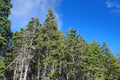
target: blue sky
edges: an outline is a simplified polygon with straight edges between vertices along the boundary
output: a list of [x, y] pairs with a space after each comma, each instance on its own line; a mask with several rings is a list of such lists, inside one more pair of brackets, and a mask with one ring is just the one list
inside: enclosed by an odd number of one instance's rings
[[120, 0], [80, 0], [12, 0], [13, 5], [13, 9], [11, 9], [11, 13], [10, 17], [9, 17], [12, 22], [12, 31], [20, 31], [18, 30], [22, 27], [26, 27], [26, 25], [32, 16], [33, 17], [37, 17], [39, 18], [41, 23], [43, 23], [46, 16], [48, 7], [52, 7], [55, 13], [57, 22], [60, 30], [65, 34], [68, 29], [73, 28], [77, 30], [77, 33], [81, 35], [86, 41], [91, 42], [94, 40], [97, 40], [99, 44], [102, 44], [102, 42], [106, 42], [114, 54], [116, 55], [117, 52], [120, 47], [120, 7]]

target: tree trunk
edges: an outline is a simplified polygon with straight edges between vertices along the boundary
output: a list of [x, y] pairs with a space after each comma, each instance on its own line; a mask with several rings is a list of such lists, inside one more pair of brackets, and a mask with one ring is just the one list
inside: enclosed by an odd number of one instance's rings
[[22, 62], [21, 71], [20, 78], [19, 80], [22, 80], [23, 74], [23, 67], [24, 63], [23, 62], [24, 62], [24, 58], [23, 57]]
[[26, 64], [25, 67], [25, 71], [23, 80], [26, 80], [27, 79], [27, 75], [29, 64]]
[[13, 80], [17, 80], [17, 67], [18, 59], [16, 62], [16, 66], [14, 72]]
[[69, 80], [69, 77], [67, 73], [67, 80]]
[[42, 79], [40, 80], [45, 80], [46, 75], [47, 71], [47, 66], [44, 66], [44, 67], [42, 75]]
[[38, 64], [38, 69], [37, 80], [39, 80], [40, 76], [39, 78], [40, 74], [40, 69]]

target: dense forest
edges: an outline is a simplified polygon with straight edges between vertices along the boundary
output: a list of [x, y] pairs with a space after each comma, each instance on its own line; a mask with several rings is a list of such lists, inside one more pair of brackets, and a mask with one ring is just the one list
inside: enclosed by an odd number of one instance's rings
[[21, 31], [13, 33], [11, 30], [11, 22], [8, 18], [10, 14], [10, 10], [12, 7], [11, 0], [0, 0], [0, 80], [52, 80], [116, 80], [120, 78], [120, 59], [115, 57], [104, 41], [101, 47], [94, 39], [92, 43], [89, 43], [85, 40], [78, 34], [76, 34], [76, 30], [72, 29], [68, 30], [67, 32], [67, 36], [64, 36], [64, 35], [58, 28], [53, 11], [49, 7], [47, 17], [45, 20], [44, 24], [41, 24], [38, 18], [31, 18], [26, 28], [21, 28]]

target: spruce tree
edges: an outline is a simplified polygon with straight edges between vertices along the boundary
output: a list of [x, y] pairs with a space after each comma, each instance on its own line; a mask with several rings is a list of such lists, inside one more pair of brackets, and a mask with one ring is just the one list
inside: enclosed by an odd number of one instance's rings
[[86, 70], [85, 66], [87, 66], [85, 61], [86, 55], [87, 57], [86, 52], [88, 47], [88, 43], [80, 36], [78, 36], [77, 43], [77, 45], [75, 46], [77, 46], [75, 59], [76, 63], [75, 66], [76, 64], [75, 68], [76, 66], [76, 72], [75, 77], [76, 75], [76, 80], [85, 80], [86, 79], [85, 75], [86, 77]]
[[9, 49], [11, 45], [11, 41], [12, 35], [10, 27], [11, 25], [10, 19], [9, 21], [8, 18], [10, 13], [10, 9], [12, 6], [10, 2], [10, 0], [0, 0], [0, 55], [5, 56], [5, 51], [6, 53]]
[[7, 53], [10, 49], [12, 40], [12, 33], [10, 28], [11, 24], [10, 20], [8, 19], [10, 12], [10, 8], [12, 7], [12, 3], [11, 5], [10, 0], [0, 0], [0, 77], [4, 78], [3, 77], [5, 78], [5, 64], [6, 66], [5, 61], [7, 60], [2, 60], [7, 58], [5, 58]]
[[44, 64], [42, 74], [43, 72], [42, 77], [42, 79], [51, 79], [49, 78], [55, 79], [60, 77], [57, 75], [61, 75], [62, 71], [61, 73], [61, 70], [59, 70], [61, 67], [61, 60], [60, 62], [61, 58], [60, 60], [61, 57], [60, 56], [64, 53], [60, 50], [61, 48], [62, 46], [63, 48], [64, 41], [62, 45], [62, 42], [64, 38], [61, 32], [59, 30], [58, 32], [58, 27], [56, 22], [54, 14], [52, 10], [52, 9], [49, 8], [48, 10], [48, 14], [46, 20], [45, 19], [45, 24], [43, 26], [43, 39], [42, 43], [43, 41], [42, 45], [44, 45], [41, 47], [45, 48], [42, 50], [45, 50], [41, 53], [44, 53], [45, 58], [44, 56], [43, 60]]
[[[7, 43], [11, 43], [11, 39], [7, 40], [5, 36], [6, 36], [7, 32], [4, 36], [2, 35], [0, 43], [1, 47], [0, 47], [3, 51], [3, 53], [6, 49], [8, 53], [6, 56], [7, 65], [6, 70], [7, 70], [6, 75], [6, 79], [11, 80], [110, 80], [119, 78], [120, 70], [120, 64], [118, 60], [112, 53], [105, 43], [104, 42], [102, 48], [100, 48], [99, 44], [94, 40], [93, 42], [88, 44], [80, 35], [77, 35], [76, 30], [72, 29], [68, 30], [66, 38], [58, 29], [58, 27], [55, 18], [54, 12], [49, 7], [47, 17], [45, 20], [45, 22], [42, 26], [37, 18], [32, 18], [25, 29], [22, 28], [20, 32], [15, 32], [13, 35], [12, 42], [13, 40], [12, 49], [8, 51], [10, 44]], [[5, 64], [3, 58], [4, 57], [0, 57], [0, 77], [4, 78], [5, 76]]]
[[[104, 56], [100, 47], [98, 43], [94, 40], [90, 46], [91, 50], [89, 51], [93, 51], [89, 53], [94, 55], [93, 56], [92, 59], [93, 57], [93, 62], [91, 62], [93, 65], [94, 66], [90, 69], [93, 71], [94, 79], [97, 80], [104, 80], [105, 67], [104, 66], [105, 61], [104, 60]], [[92, 73], [92, 72], [91, 71], [91, 73]]]
[[107, 80], [116, 79], [120, 78], [119, 73], [120, 75], [120, 65], [118, 60], [112, 53], [108, 47], [105, 42], [104, 42], [102, 46], [102, 52], [104, 53], [105, 63], [106, 72], [105, 73], [105, 79]]
[[34, 41], [35, 36], [34, 35], [36, 31], [36, 29], [39, 25], [39, 23], [38, 19], [32, 18], [28, 24], [26, 29], [21, 29], [21, 31], [19, 32], [14, 33], [13, 40], [13, 51], [11, 51], [15, 54], [14, 55], [13, 54], [14, 58], [13, 62], [9, 64], [7, 68], [10, 69], [14, 70], [13, 71], [12, 76], [13, 74], [13, 77], [9, 79], [12, 80], [10, 79], [15, 80], [17, 79], [22, 80], [27, 80], [27, 78], [32, 78], [27, 74], [30, 74], [31, 71], [29, 73], [28, 70], [31, 70], [31, 60], [32, 61], [35, 54], [35, 50]]
[[[66, 48], [67, 54], [66, 59], [68, 63], [67, 67], [67, 71], [66, 74], [68, 79], [73, 79], [71, 78], [76, 79], [76, 67], [75, 69], [76, 64], [77, 50], [77, 38], [78, 40], [77, 36], [76, 31], [77, 30], [71, 29], [67, 32], [67, 37], [68, 37], [66, 41], [67, 45], [66, 43], [67, 48], [67, 50]], [[68, 58], [67, 59], [67, 57], [68, 57]], [[70, 63], [70, 64], [69, 65], [69, 63]]]
[[85, 80], [104, 80], [104, 70], [105, 72], [104, 65], [104, 58], [100, 47], [96, 41], [93, 41], [92, 43], [88, 45], [87, 50], [85, 51], [83, 56], [82, 59], [84, 62], [84, 63], [80, 65], [84, 67], [82, 67], [84, 71], [83, 72], [84, 75], [83, 75]]

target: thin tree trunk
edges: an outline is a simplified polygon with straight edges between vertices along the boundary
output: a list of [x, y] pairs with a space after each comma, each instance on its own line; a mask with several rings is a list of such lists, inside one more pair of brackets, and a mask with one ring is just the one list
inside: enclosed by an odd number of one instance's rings
[[21, 71], [20, 78], [19, 80], [22, 80], [23, 72], [23, 67], [24, 63], [23, 62], [24, 62], [24, 58], [23, 57], [22, 62]]
[[17, 71], [17, 67], [18, 59], [16, 62], [16, 66], [14, 72], [13, 80], [17, 80], [17, 73], [16, 75]]
[[43, 74], [42, 75], [42, 79], [40, 80], [44, 80], [46, 76], [47, 68], [47, 66], [44, 66]]
[[40, 76], [39, 78], [40, 74], [40, 71], [39, 66], [38, 64], [38, 69], [37, 80], [39, 80]]
[[27, 79], [27, 75], [29, 64], [25, 65], [25, 71], [23, 80], [26, 80]]
[[67, 80], [69, 80], [69, 77], [67, 73]]
[[[27, 64], [25, 65], [25, 69], [24, 76], [23, 80], [26, 80], [27, 78], [28, 71], [30, 60], [31, 62], [32, 56], [31, 54], [30, 56], [31, 50], [32, 49], [28, 50], [28, 54], [26, 53], [25, 52], [27, 59], [26, 57]], [[31, 48], [33, 41], [33, 37], [30, 42], [30, 45], [29, 45]], [[33, 33], [34, 35], [35, 31], [35, 29]]]

